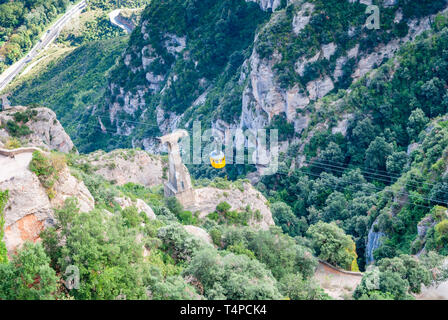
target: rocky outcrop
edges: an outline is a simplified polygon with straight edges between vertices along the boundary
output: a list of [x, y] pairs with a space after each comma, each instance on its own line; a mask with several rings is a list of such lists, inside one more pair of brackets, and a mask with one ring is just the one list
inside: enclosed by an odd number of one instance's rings
[[345, 137], [347, 133], [348, 125], [349, 121], [353, 118], [354, 115], [349, 113], [347, 114], [342, 115], [342, 119], [341, 119], [338, 121], [336, 126], [332, 128], [332, 134], [336, 134], [339, 133], [343, 135]]
[[368, 265], [374, 262], [373, 252], [380, 247], [382, 243], [382, 239], [386, 236], [383, 232], [379, 231], [375, 231], [375, 226], [376, 226], [378, 222], [376, 220], [372, 225], [369, 231], [367, 240], [366, 249], [366, 265]]
[[45, 189], [41, 184], [37, 176], [27, 168], [32, 158], [32, 152], [24, 152], [16, 155], [12, 158], [7, 156], [0, 155], [0, 190], [9, 190], [9, 199], [4, 211], [5, 219], [5, 235], [4, 240], [9, 253], [13, 252], [26, 241], [30, 241], [35, 242], [40, 240], [39, 235], [42, 230], [46, 227], [54, 224], [54, 219], [53, 210], [60, 207], [69, 196], [78, 199], [79, 207], [81, 211], [89, 211], [93, 209], [94, 205], [94, 200], [85, 186], [83, 182], [79, 182], [72, 176], [66, 167], [59, 175], [59, 180], [55, 183], [53, 191], [55, 196], [50, 200]]
[[[32, 108], [37, 113], [24, 125], [28, 126], [32, 133], [22, 138], [28, 146], [44, 147], [51, 150], [55, 150], [66, 153], [73, 151], [74, 145], [70, 137], [69, 137], [60, 123], [57, 119], [56, 114], [51, 110], [47, 108]], [[16, 106], [1, 112], [0, 113], [0, 125], [5, 124], [10, 120], [14, 121], [13, 115], [18, 112], [23, 112], [29, 109], [22, 106]], [[0, 129], [0, 139], [6, 140], [11, 137], [6, 129]]]
[[155, 214], [151, 207], [148, 206], [143, 200], [139, 199], [137, 199], [134, 201], [127, 197], [115, 197], [114, 199], [119, 205], [122, 209], [124, 209], [130, 207], [134, 207], [140, 212], [141, 212], [145, 213], [147, 217], [151, 220], [157, 219], [156, 218]]
[[[44, 226], [53, 224], [53, 211], [48, 197], [45, 191], [37, 177], [27, 169], [28, 165], [31, 160], [31, 153], [25, 153], [17, 156], [13, 159], [0, 156], [0, 190], [9, 190], [9, 200], [5, 208], [4, 214], [5, 220], [5, 234], [4, 239], [8, 252], [12, 252], [23, 243], [26, 241], [31, 241], [36, 242], [39, 238], [39, 233], [43, 230]], [[2, 168], [8, 168], [7, 172]]]
[[431, 29], [431, 22], [434, 16], [430, 16], [420, 19], [414, 19], [408, 23], [409, 28], [409, 32], [405, 37], [401, 38], [394, 39], [385, 45], [383, 44], [379, 46], [371, 53], [361, 57], [354, 72], [352, 76], [355, 81], [370, 72], [371, 70], [380, 65], [389, 58], [393, 57], [398, 50], [403, 44], [412, 40], [417, 36], [427, 30]]
[[58, 174], [59, 178], [53, 188], [55, 196], [50, 202], [53, 208], [57, 208], [62, 207], [67, 199], [74, 197], [78, 200], [78, 206], [81, 212], [88, 212], [94, 209], [94, 199], [85, 185], [84, 182], [78, 180], [70, 174], [68, 167], [66, 167]]
[[273, 11], [277, 9], [281, 4], [281, 0], [247, 0], [245, 1], [250, 1], [258, 3], [261, 8], [262, 9], [266, 11], [266, 10], [270, 9]]
[[312, 16], [312, 13], [314, 9], [314, 4], [310, 3], [305, 3], [295, 15], [293, 19], [293, 32], [297, 35], [302, 31], [309, 22]]
[[151, 155], [144, 151], [140, 150], [115, 150], [109, 153], [101, 151], [94, 152], [79, 161], [89, 163], [97, 174], [103, 176], [106, 180], [115, 182], [118, 185], [123, 185], [130, 182], [143, 185], [147, 187], [158, 185], [162, 183], [163, 169], [163, 163], [160, 157]]
[[273, 69], [276, 62], [280, 60], [279, 56], [273, 59], [261, 59], [254, 48], [249, 62], [251, 71], [249, 75], [249, 84], [243, 92], [241, 121], [240, 126], [245, 128], [256, 129], [264, 128], [272, 119], [276, 115], [283, 113], [286, 115], [288, 121], [294, 121], [296, 118], [296, 110], [304, 108], [310, 101], [306, 93], [296, 87], [286, 90], [280, 89], [276, 81]]
[[212, 238], [211, 237], [206, 230], [203, 229], [199, 227], [191, 225], [185, 225], [184, 228], [188, 233], [198, 238], [202, 241], [209, 244], [213, 244]]
[[195, 203], [185, 207], [185, 209], [194, 212], [199, 212], [201, 218], [202, 218], [215, 211], [217, 205], [221, 202], [226, 202], [231, 205], [231, 210], [244, 211], [248, 205], [252, 212], [259, 212], [261, 219], [259, 220], [252, 218], [248, 224], [256, 228], [267, 229], [274, 224], [271, 212], [268, 206], [266, 198], [249, 183], [243, 183], [243, 189], [241, 190], [233, 186], [228, 189], [220, 189], [212, 187], [207, 187], [196, 189], [194, 190], [196, 196]]
[[[255, 129], [260, 129], [267, 125], [276, 114], [285, 113], [289, 122], [294, 122], [298, 133], [308, 126], [305, 115], [299, 115], [296, 111], [305, 108], [311, 102], [321, 99], [335, 88], [335, 84], [343, 75], [344, 67], [350, 59], [355, 59], [355, 67], [351, 76], [354, 81], [365, 75], [384, 62], [387, 58], [391, 58], [401, 46], [426, 30], [430, 29], [432, 16], [408, 21], [409, 31], [405, 37], [394, 39], [386, 44], [382, 44], [369, 53], [360, 52], [358, 45], [350, 49], [343, 55], [336, 59], [335, 67], [331, 75], [323, 75], [308, 82], [304, 89], [297, 86], [287, 89], [282, 89], [277, 78], [274, 66], [282, 60], [279, 53], [275, 51], [269, 58], [261, 59], [255, 48], [250, 58], [246, 63], [249, 71], [243, 78], [248, 78], [249, 82], [243, 93], [242, 106], [242, 113], [240, 126]], [[337, 52], [337, 46], [334, 42], [321, 45], [320, 51], [301, 56], [294, 65], [294, 69], [298, 75], [304, 76], [306, 67], [321, 60], [330, 60]], [[314, 4], [304, 2], [293, 16], [292, 29], [295, 34], [299, 34], [309, 22], [314, 10]], [[264, 29], [269, 28], [281, 20], [285, 20], [283, 12], [276, 12]], [[383, 6], [394, 6], [396, 2], [390, 1]], [[255, 47], [257, 46], [258, 36], [255, 40]], [[349, 34], [354, 33], [349, 30]]]

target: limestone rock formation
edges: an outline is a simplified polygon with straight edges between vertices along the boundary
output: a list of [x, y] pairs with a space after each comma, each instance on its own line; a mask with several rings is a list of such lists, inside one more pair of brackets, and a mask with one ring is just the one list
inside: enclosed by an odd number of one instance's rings
[[156, 219], [155, 213], [154, 212], [151, 207], [148, 206], [144, 201], [140, 199], [136, 199], [136, 201], [132, 201], [130, 198], [126, 197], [114, 197], [115, 200], [120, 206], [123, 209], [130, 207], [135, 206], [139, 212], [144, 212], [148, 218], [152, 220]]
[[188, 233], [198, 238], [206, 243], [211, 244], [213, 244], [212, 238], [211, 237], [206, 230], [203, 229], [199, 227], [191, 225], [185, 225], [184, 228]]
[[26, 241], [30, 241], [34, 242], [39, 241], [39, 234], [46, 227], [54, 224], [54, 219], [53, 210], [63, 205], [64, 200], [69, 197], [73, 197], [78, 199], [80, 210], [84, 212], [93, 209], [94, 205], [93, 198], [83, 182], [80, 182], [71, 176], [67, 168], [63, 169], [54, 187], [55, 197], [50, 200], [45, 189], [41, 184], [37, 176], [28, 169], [32, 156], [32, 152], [25, 152], [16, 155], [12, 158], [7, 156], [0, 155], [0, 190], [9, 190], [9, 199], [4, 212], [5, 218], [5, 235], [4, 239], [8, 252], [11, 253], [19, 247]]
[[[67, 153], [73, 150], [74, 145], [70, 137], [69, 137], [60, 123], [57, 119], [55, 113], [51, 110], [47, 108], [32, 108], [38, 113], [30, 119], [26, 124], [32, 132], [30, 135], [24, 137], [22, 140], [24, 140], [28, 146], [37, 146], [46, 148], [52, 150], [57, 150], [61, 152]], [[21, 106], [15, 106], [0, 113], [0, 125], [5, 124], [10, 120], [14, 120], [13, 115], [18, 112], [25, 112], [28, 108]], [[0, 139], [4, 142], [10, 138], [10, 135], [6, 129], [0, 129]]]
[[58, 181], [55, 183], [54, 188], [55, 197], [50, 201], [52, 207], [57, 208], [63, 206], [66, 200], [71, 197], [75, 197], [78, 201], [78, 206], [81, 212], [88, 212], [94, 209], [94, 199], [87, 188], [82, 181], [79, 181], [74, 177], [70, 174], [69, 170], [66, 166], [58, 175], [59, 177]]
[[225, 201], [231, 205], [231, 210], [244, 211], [248, 205], [253, 212], [258, 210], [261, 215], [261, 220], [252, 219], [249, 223], [250, 226], [262, 229], [267, 229], [275, 224], [274, 223], [271, 212], [267, 204], [266, 198], [249, 183], [243, 183], [243, 189], [241, 190], [233, 186], [229, 189], [220, 189], [212, 187], [207, 187], [195, 189], [195, 203], [190, 205], [186, 206], [186, 210], [193, 212], [199, 211], [200, 217], [204, 217], [213, 212], [219, 203]]
[[163, 163], [160, 157], [151, 155], [144, 151], [138, 150], [115, 150], [107, 154], [101, 150], [88, 155], [80, 161], [84, 161], [90, 164], [93, 168], [96, 174], [103, 176], [107, 181], [113, 181], [118, 185], [123, 185], [129, 182], [143, 185], [147, 187], [151, 187], [162, 183], [163, 169]]
[[247, 0], [245, 1], [250, 1], [258, 3], [260, 5], [261, 9], [266, 11], [266, 10], [270, 9], [273, 11], [277, 9], [281, 4], [281, 0]]

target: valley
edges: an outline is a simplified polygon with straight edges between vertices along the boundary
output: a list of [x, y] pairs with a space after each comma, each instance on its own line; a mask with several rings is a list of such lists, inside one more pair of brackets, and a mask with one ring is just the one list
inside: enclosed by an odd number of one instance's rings
[[[0, 290], [0, 299], [64, 299], [87, 300], [111, 299], [198, 300], [405, 300], [446, 299], [448, 235], [448, 2], [444, 0], [325, 0], [227, 0], [179, 0], [123, 1], [93, 0], [76, 4], [41, 43], [46, 52], [35, 49], [1, 75], [0, 144], [0, 274], [8, 280]], [[244, 150], [243, 163], [233, 163], [229, 157], [223, 169], [211, 167], [209, 144], [213, 139]], [[47, 277], [37, 289], [22, 281], [24, 271], [18, 267], [32, 256]], [[61, 270], [77, 266], [82, 284], [78, 291], [65, 287]], [[268, 165], [253, 161], [264, 142], [258, 132], [264, 129], [271, 147], [267, 153]], [[379, 29], [367, 28], [370, 4], [379, 9]], [[200, 150], [198, 162], [186, 162], [197, 146]], [[279, 164], [268, 175], [266, 169], [274, 161]]]

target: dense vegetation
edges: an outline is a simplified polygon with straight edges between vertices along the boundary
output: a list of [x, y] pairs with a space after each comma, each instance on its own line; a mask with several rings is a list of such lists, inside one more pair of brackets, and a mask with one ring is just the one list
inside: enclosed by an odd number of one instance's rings
[[[182, 226], [183, 208], [174, 198], [163, 199], [163, 188], [149, 189], [133, 183], [118, 187], [94, 174], [90, 166], [84, 162], [78, 161], [79, 156], [72, 154], [68, 156], [68, 164], [76, 177], [83, 180], [95, 199], [96, 210], [80, 214], [75, 198], [67, 199], [64, 207], [55, 211], [56, 225], [45, 229], [41, 234], [42, 244], [26, 244], [5, 264], [0, 265], [0, 299], [117, 299], [281, 299], [287, 297], [294, 299], [328, 299], [321, 289], [310, 281], [317, 263], [310, 249], [300, 244], [277, 228], [266, 231], [257, 231], [234, 220], [217, 222], [206, 218], [193, 221], [213, 235], [214, 246], [202, 241], [188, 233]], [[153, 208], [158, 220], [150, 220], [147, 215], [134, 207], [120, 208], [113, 198], [124, 194], [132, 199], [142, 198]], [[34, 154], [33, 168], [39, 165], [39, 176], [49, 177], [48, 167], [42, 155]], [[73, 271], [79, 275], [79, 287], [68, 286]], [[221, 204], [215, 210], [222, 211], [225, 205]], [[62, 285], [65, 279], [67, 286]]]
[[[95, 41], [87, 43], [71, 51], [49, 64], [44, 72], [38, 77], [28, 77], [15, 89], [11, 98], [12, 103], [25, 105], [35, 103], [50, 108], [55, 111], [59, 119], [67, 131], [74, 139], [75, 143], [80, 146], [80, 151], [92, 149], [87, 140], [82, 139], [87, 133], [85, 128], [89, 127], [89, 117], [82, 117], [87, 114], [87, 110], [102, 102], [102, 98], [106, 88], [108, 72], [114, 65], [117, 58], [126, 45], [126, 37], [121, 37], [108, 40]], [[97, 146], [102, 145], [98, 127], [94, 127], [90, 143], [96, 141]], [[93, 117], [90, 122], [97, 122]]]
[[0, 74], [7, 67], [19, 59], [34, 45], [42, 31], [59, 16], [58, 15], [65, 12], [67, 7], [78, 1], [72, 0], [28, 0], [12, 1], [2, 0], [0, 3]]
[[111, 23], [108, 14], [111, 11], [115, 9], [132, 8], [143, 8], [151, 1], [147, 0], [122, 0], [118, 1], [114, 0], [95, 0], [89, 1], [87, 7], [76, 22], [64, 28], [64, 29], [57, 41], [63, 44], [67, 44], [73, 46], [78, 46], [91, 41], [111, 39], [125, 35], [124, 31]]
[[1, 191], [0, 194], [0, 264], [2, 264], [7, 263], [8, 259], [6, 246], [3, 240], [4, 234], [4, 224], [5, 226], [4, 210], [9, 197], [9, 193], [7, 189], [6, 191]]
[[[366, 272], [353, 297], [357, 299], [410, 299], [426, 285], [445, 279], [447, 275], [440, 267], [448, 251], [448, 71], [448, 19], [441, 13], [434, 18], [432, 29], [401, 48], [394, 58], [353, 84], [351, 76], [356, 60], [348, 62], [333, 94], [309, 105], [301, 112], [310, 114], [310, 125], [300, 136], [282, 114], [274, 116], [268, 128], [279, 128], [281, 140], [294, 140], [280, 157], [278, 174], [263, 177], [257, 186], [267, 197], [277, 227], [264, 231], [252, 230], [247, 222], [258, 217], [250, 208], [234, 210], [223, 200], [207, 218], [186, 210], [173, 198], [163, 199], [161, 187], [149, 189], [139, 185], [129, 184], [119, 187], [95, 175], [87, 163], [81, 164], [70, 154], [69, 161], [73, 175], [84, 181], [95, 199], [96, 210], [80, 214], [73, 199], [57, 213], [59, 224], [45, 231], [43, 245], [26, 245], [6, 267], [0, 265], [0, 273], [9, 279], [0, 288], [0, 298], [34, 297], [41, 298], [111, 299], [116, 297], [166, 299], [327, 299], [327, 295], [311, 279], [319, 258], [346, 270]], [[277, 80], [284, 89], [297, 85], [303, 88], [310, 81], [323, 76], [333, 77], [336, 61], [359, 43], [359, 57], [371, 52], [375, 47], [407, 34], [409, 20], [437, 12], [445, 5], [444, 1], [399, 1], [397, 6], [382, 9], [382, 29], [368, 33], [360, 27], [365, 19], [365, 5], [345, 1], [311, 1], [315, 6], [310, 22], [300, 34], [293, 34], [292, 21], [300, 6], [293, 3], [274, 13], [263, 13], [255, 4], [242, 1], [153, 1], [144, 10], [141, 24], [131, 36], [128, 46], [116, 68], [111, 69], [124, 46], [124, 40], [89, 42], [51, 66], [45, 75], [20, 85], [12, 98], [13, 102], [38, 102], [55, 109], [82, 151], [134, 145], [138, 138], [159, 136], [156, 107], [179, 114], [185, 112], [179, 126], [197, 118], [208, 124], [217, 117], [232, 124], [240, 115], [245, 81], [240, 77], [244, 62], [252, 51], [254, 34], [262, 29], [254, 48], [261, 58], [270, 58], [277, 50], [281, 55], [275, 66]], [[219, 172], [207, 165], [189, 165], [195, 186], [210, 185], [224, 190], [256, 169], [249, 165], [232, 165]], [[35, 153], [31, 167], [51, 196], [51, 186], [57, 176], [52, 170], [51, 159]], [[143, 92], [144, 107], [127, 112], [119, 111], [114, 122], [110, 122], [108, 106], [123, 106], [126, 98], [121, 89], [134, 94]], [[305, 68], [303, 76], [297, 73], [293, 66], [301, 57], [314, 57], [323, 44], [336, 43], [337, 49], [331, 59], [320, 59]], [[120, 209], [114, 198], [121, 195], [142, 199], [154, 209], [158, 219], [153, 221], [135, 208]], [[72, 265], [79, 266], [82, 289], [68, 291], [59, 284], [61, 272]], [[184, 225], [200, 226], [211, 235], [213, 246], [199, 241], [184, 230]], [[26, 134], [25, 119], [20, 115], [6, 127], [12, 137]], [[148, 73], [163, 78], [158, 89], [145, 88]], [[168, 48], [167, 41], [182, 41], [184, 36], [189, 40], [179, 53]], [[41, 272], [45, 287], [33, 288], [27, 281]], [[111, 134], [124, 124], [133, 128], [132, 134]], [[332, 133], [342, 119], [348, 119], [344, 133]], [[188, 108], [206, 90], [208, 97], [194, 108]], [[38, 257], [30, 269], [24, 269], [29, 254]], [[403, 22], [393, 23], [399, 6], [403, 13]], [[96, 114], [82, 113], [87, 105], [94, 107]], [[369, 234], [380, 238], [378, 247], [369, 240]], [[68, 91], [67, 78], [75, 84]], [[141, 65], [144, 58], [150, 61], [145, 68]], [[76, 121], [69, 112], [77, 111]], [[274, 15], [269, 24], [259, 28]], [[79, 127], [79, 120], [88, 128]]]
[[[359, 265], [363, 269], [365, 264], [367, 237], [369, 232], [382, 232], [381, 246], [374, 251], [373, 256], [379, 265], [383, 258], [392, 258], [405, 254], [414, 254], [434, 250], [441, 254], [446, 255], [444, 240], [447, 199], [445, 185], [447, 135], [445, 114], [446, 78], [443, 65], [447, 63], [446, 48], [448, 41], [448, 32], [443, 27], [447, 21], [441, 15], [435, 28], [436, 33], [427, 33], [414, 43], [404, 46], [395, 60], [378, 69], [375, 74], [352, 85], [350, 92], [341, 92], [323, 101], [322, 111], [313, 115], [313, 123], [318, 124], [324, 119], [334, 118], [327, 128], [306, 132], [311, 138], [305, 148], [307, 167], [290, 171], [291, 161], [295, 156], [299, 146], [293, 144], [282, 157], [280, 174], [264, 178], [260, 186], [272, 201], [285, 201], [291, 209], [282, 211], [277, 220], [284, 230], [293, 235], [303, 235], [308, 225], [313, 225], [319, 221], [334, 222], [355, 239]], [[338, 116], [345, 113], [352, 114], [347, 126], [347, 133], [345, 137], [340, 134], [332, 134], [332, 128], [336, 125]], [[429, 226], [427, 233], [418, 235], [417, 226]], [[314, 105], [310, 105], [308, 110], [313, 110]], [[332, 102], [338, 100], [336, 107]]]

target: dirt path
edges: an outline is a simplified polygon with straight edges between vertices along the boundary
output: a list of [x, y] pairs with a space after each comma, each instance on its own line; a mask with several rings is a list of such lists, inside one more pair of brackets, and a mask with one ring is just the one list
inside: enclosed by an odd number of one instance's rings
[[120, 13], [121, 9], [116, 9], [109, 13], [109, 18], [112, 24], [117, 26], [124, 30], [125, 32], [129, 34], [132, 33], [132, 29], [129, 25], [125, 23], [118, 17]]
[[448, 300], [448, 281], [442, 283], [437, 287], [433, 286], [428, 288], [423, 289], [421, 294], [417, 296], [416, 297], [417, 300]]
[[320, 285], [325, 291], [325, 292], [333, 298], [339, 300], [347, 299], [351, 299], [352, 294], [360, 282], [362, 278], [362, 273], [354, 273], [341, 271], [324, 263], [320, 262], [318, 266], [315, 273], [314, 278]]
[[18, 172], [22, 172], [27, 169], [30, 162], [32, 158], [32, 152], [28, 152], [26, 153], [22, 153], [17, 155], [13, 158], [6, 156], [0, 155], [0, 182], [5, 181], [17, 175]]

